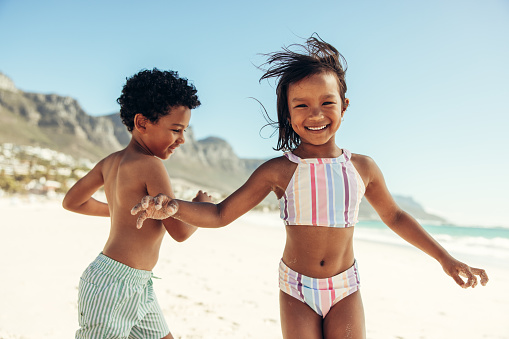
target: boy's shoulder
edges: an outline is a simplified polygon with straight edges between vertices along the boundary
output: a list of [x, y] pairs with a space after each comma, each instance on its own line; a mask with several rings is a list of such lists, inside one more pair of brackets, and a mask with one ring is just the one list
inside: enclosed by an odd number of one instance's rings
[[158, 175], [166, 173], [166, 171], [162, 160], [154, 156], [137, 152], [133, 152], [127, 148], [113, 153], [101, 160], [98, 164], [102, 169], [103, 172], [109, 172], [110, 170], [114, 170], [120, 174], [127, 174], [131, 177], [135, 176], [142, 177]]
[[144, 154], [137, 152], [127, 152], [121, 156], [122, 158], [119, 164], [122, 167], [127, 167], [133, 170], [151, 171], [160, 168], [165, 168], [162, 160], [152, 155]]

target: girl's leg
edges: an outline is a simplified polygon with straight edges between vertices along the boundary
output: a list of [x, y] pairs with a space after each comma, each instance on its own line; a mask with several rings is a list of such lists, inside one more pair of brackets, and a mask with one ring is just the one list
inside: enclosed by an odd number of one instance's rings
[[364, 311], [360, 291], [357, 291], [335, 304], [326, 316], [323, 325], [324, 339], [366, 339], [365, 320]]
[[282, 331], [284, 339], [323, 339], [322, 328], [322, 317], [320, 316], [306, 304], [285, 293], [280, 290], [280, 311]]

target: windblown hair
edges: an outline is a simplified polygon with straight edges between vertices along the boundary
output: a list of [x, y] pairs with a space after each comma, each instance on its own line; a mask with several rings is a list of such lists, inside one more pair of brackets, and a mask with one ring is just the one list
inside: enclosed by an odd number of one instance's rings
[[127, 79], [126, 83], [123, 88], [121, 95], [116, 101], [121, 105], [120, 114], [122, 121], [130, 132], [134, 129], [134, 118], [136, 114], [140, 113], [153, 123], [156, 123], [162, 117], [169, 114], [172, 107], [179, 106], [185, 106], [192, 110], [201, 104], [198, 98], [196, 88], [184, 78], [179, 78], [177, 71], [161, 71], [156, 68], [152, 70], [144, 70]]
[[290, 151], [295, 149], [300, 143], [300, 137], [293, 129], [288, 120], [290, 116], [288, 104], [288, 89], [290, 85], [313, 75], [323, 73], [327, 73], [336, 74], [338, 81], [339, 89], [343, 107], [346, 107], [345, 96], [347, 89], [345, 78], [345, 74], [347, 67], [346, 61], [336, 48], [322, 40], [317, 34], [306, 40], [305, 44], [294, 44], [287, 47], [283, 47], [283, 51], [267, 54], [268, 60], [264, 65], [268, 66], [264, 75], [260, 78], [260, 82], [265, 79], [273, 78], [277, 78], [276, 96], [277, 94], [277, 108], [278, 122], [273, 121], [267, 114], [269, 121], [269, 125], [277, 126], [279, 134], [276, 150]]

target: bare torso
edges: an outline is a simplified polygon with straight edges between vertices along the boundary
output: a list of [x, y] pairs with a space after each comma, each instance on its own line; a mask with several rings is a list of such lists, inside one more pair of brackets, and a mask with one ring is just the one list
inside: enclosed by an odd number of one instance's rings
[[[353, 237], [355, 227], [341, 228], [318, 226], [290, 225], [286, 227], [286, 242], [282, 258], [285, 264], [292, 269], [304, 275], [316, 278], [325, 278], [333, 276], [346, 270], [354, 264]], [[291, 162], [285, 159], [281, 159], [279, 165], [285, 168], [279, 172], [282, 173], [277, 179], [279, 183], [275, 191], [278, 198], [282, 196], [295, 171], [297, 164]], [[360, 168], [356, 164], [355, 160], [359, 160], [358, 155], [352, 155], [352, 161], [355, 167]], [[358, 172], [366, 183], [366, 173]]]

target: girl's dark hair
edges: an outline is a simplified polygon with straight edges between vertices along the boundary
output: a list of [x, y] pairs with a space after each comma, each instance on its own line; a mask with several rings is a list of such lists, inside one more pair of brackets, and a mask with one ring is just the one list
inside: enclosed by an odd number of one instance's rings
[[161, 71], [156, 68], [152, 70], [144, 70], [127, 79], [126, 83], [123, 88], [121, 95], [117, 100], [120, 105], [120, 115], [124, 124], [125, 124], [130, 132], [134, 127], [134, 116], [139, 113], [155, 124], [162, 116], [168, 115], [171, 108], [175, 106], [185, 106], [192, 110], [201, 104], [198, 98], [196, 88], [184, 78], [179, 78], [177, 71]]
[[288, 120], [289, 117], [288, 96], [287, 96], [289, 85], [297, 82], [309, 76], [325, 72], [334, 74], [337, 76], [342, 106], [346, 108], [345, 95], [347, 88], [345, 81], [345, 74], [347, 67], [346, 61], [336, 48], [322, 40], [316, 33], [303, 44], [294, 44], [287, 47], [283, 47], [283, 51], [267, 54], [268, 60], [264, 65], [268, 66], [260, 81], [271, 78], [277, 78], [277, 84], [276, 90], [277, 100], [277, 109], [278, 121], [275, 122], [267, 116], [270, 125], [278, 126], [279, 134], [276, 150], [290, 151], [295, 149], [300, 143], [300, 138], [298, 134], [294, 132]]

